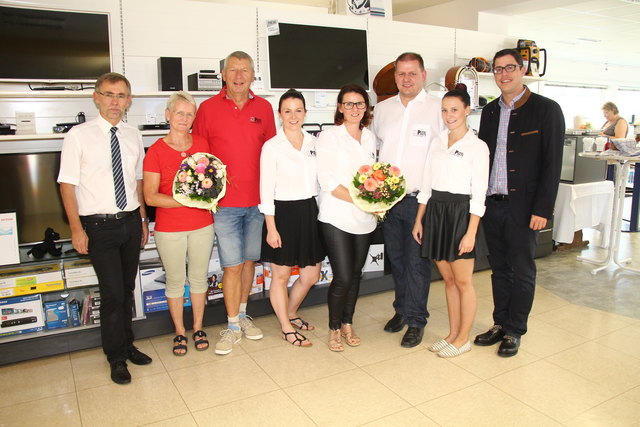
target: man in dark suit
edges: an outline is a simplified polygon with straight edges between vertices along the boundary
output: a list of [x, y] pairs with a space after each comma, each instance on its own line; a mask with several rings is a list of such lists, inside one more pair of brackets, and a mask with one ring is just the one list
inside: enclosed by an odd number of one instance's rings
[[487, 332], [476, 336], [474, 344], [488, 346], [501, 342], [497, 355], [509, 357], [518, 353], [521, 337], [527, 330], [527, 321], [533, 302], [535, 289], [536, 267], [534, 259], [538, 231], [544, 228], [552, 217], [560, 176], [565, 126], [563, 114], [559, 105], [552, 100], [531, 92], [523, 83], [526, 68], [518, 51], [514, 49], [504, 49], [495, 54], [493, 64], [495, 81], [501, 92], [501, 96], [486, 106], [482, 112], [479, 137], [486, 142], [490, 150], [491, 165], [486, 210], [483, 223], [489, 249], [489, 260], [492, 270], [492, 285], [494, 304], [494, 326]]

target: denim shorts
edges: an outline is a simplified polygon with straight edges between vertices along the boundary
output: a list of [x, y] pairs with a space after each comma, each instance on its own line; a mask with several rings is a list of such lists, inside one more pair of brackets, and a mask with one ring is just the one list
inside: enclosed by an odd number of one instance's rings
[[218, 211], [214, 214], [215, 224], [215, 233], [217, 241], [219, 254], [222, 267], [229, 267], [239, 265], [246, 261], [259, 261], [261, 252], [262, 229], [264, 220], [264, 216], [260, 213], [257, 206], [250, 207], [219, 207]]

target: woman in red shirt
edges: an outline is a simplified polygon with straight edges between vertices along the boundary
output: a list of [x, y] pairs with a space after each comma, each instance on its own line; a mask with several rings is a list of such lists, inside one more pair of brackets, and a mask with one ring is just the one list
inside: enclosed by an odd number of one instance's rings
[[[187, 340], [183, 317], [183, 299], [185, 280], [188, 275], [193, 316], [193, 339], [196, 350], [206, 350], [209, 346], [206, 333], [202, 329], [202, 324], [206, 300], [208, 266], [213, 244], [213, 217], [209, 210], [187, 207], [174, 200], [172, 189], [175, 175], [184, 159], [192, 154], [209, 151], [208, 144], [204, 138], [189, 133], [196, 113], [196, 103], [192, 96], [186, 92], [181, 91], [172, 94], [168, 101], [165, 115], [170, 127], [168, 135], [157, 140], [149, 149], [144, 160], [144, 178], [143, 183], [144, 195], [147, 205], [157, 207], [154, 234], [156, 245], [166, 273], [166, 296], [176, 335], [173, 341], [173, 354], [181, 357], [187, 353]], [[187, 256], [189, 266], [185, 267]]]

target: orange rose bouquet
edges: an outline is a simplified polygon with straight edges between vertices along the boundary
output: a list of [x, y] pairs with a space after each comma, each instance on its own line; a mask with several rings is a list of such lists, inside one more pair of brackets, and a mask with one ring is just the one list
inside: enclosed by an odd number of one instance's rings
[[386, 212], [390, 209], [404, 197], [406, 193], [406, 182], [399, 168], [387, 163], [376, 162], [371, 165], [362, 165], [355, 174], [351, 184], [348, 189], [353, 200], [357, 207], [364, 211], [376, 214], [381, 221], [385, 218]]

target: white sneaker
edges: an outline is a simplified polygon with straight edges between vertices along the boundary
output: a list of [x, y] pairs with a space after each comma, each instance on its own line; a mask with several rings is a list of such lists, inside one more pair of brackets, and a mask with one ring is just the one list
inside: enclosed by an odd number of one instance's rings
[[237, 343], [241, 340], [242, 335], [241, 331], [236, 332], [231, 329], [225, 329], [220, 332], [221, 339], [216, 343], [215, 349], [215, 353], [221, 355], [225, 355], [229, 353], [233, 350], [233, 345]]
[[242, 331], [247, 339], [256, 340], [263, 338], [263, 334], [261, 330], [253, 324], [251, 316], [246, 315], [246, 316], [240, 318], [239, 323]]

